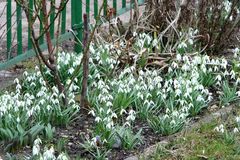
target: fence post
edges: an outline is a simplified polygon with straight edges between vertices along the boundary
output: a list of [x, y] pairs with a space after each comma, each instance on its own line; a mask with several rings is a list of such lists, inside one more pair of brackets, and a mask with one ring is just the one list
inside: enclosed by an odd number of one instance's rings
[[94, 0], [94, 18], [96, 19], [98, 15], [98, 0]]
[[113, 0], [113, 7], [117, 13], [117, 0]]
[[21, 6], [17, 3], [16, 2], [17, 8], [17, 49], [18, 55], [21, 54], [22, 54], [22, 11]]
[[29, 23], [32, 23], [33, 11], [33, 0], [29, 0], [29, 7], [28, 5], [29, 9], [29, 15], [28, 19], [29, 17], [28, 28], [28, 50], [32, 49], [31, 34], [31, 30], [30, 26], [31, 24]]
[[107, 14], [107, 10], [108, 4], [107, 0], [105, 0], [103, 1], [104, 5], [104, 9], [103, 7], [104, 12], [104, 16], [108, 15]]
[[88, 21], [89, 23], [90, 21], [90, 0], [86, 0], [86, 10]]
[[64, 34], [66, 30], [66, 4], [63, 10], [61, 16], [62, 16], [61, 19], [62, 17], [61, 29], [61, 33]]
[[78, 42], [78, 40], [79, 40], [80, 41], [82, 42], [82, 0], [81, 1], [79, 0], [71, 0], [71, 7], [72, 23], [72, 27], [77, 33], [77, 40], [75, 40], [77, 43], [75, 43], [74, 51], [77, 53], [80, 53], [82, 50], [82, 44], [78, 43]]
[[55, 10], [55, 0], [51, 0], [51, 5], [52, 9], [51, 7], [50, 20], [50, 31], [51, 39], [55, 38], [54, 37], [54, 31], [55, 25], [54, 24]]
[[12, 40], [12, 19], [11, 21], [12, 17], [12, 12], [11, 14], [12, 10], [11, 5], [11, 0], [8, 0], [7, 3], [7, 59], [10, 59], [11, 58], [11, 54]]
[[125, 8], [126, 6], [126, 0], [122, 0], [122, 8]]

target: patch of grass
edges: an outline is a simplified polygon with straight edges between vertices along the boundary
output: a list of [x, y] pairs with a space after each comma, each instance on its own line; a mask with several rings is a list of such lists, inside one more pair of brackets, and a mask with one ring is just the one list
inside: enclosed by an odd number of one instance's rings
[[236, 140], [236, 143], [230, 144], [229, 144], [224, 141], [223, 142], [223, 137], [214, 131], [214, 129], [217, 125], [216, 121], [214, 121], [209, 123], [203, 124], [197, 129], [189, 132], [183, 133], [185, 134], [181, 136], [176, 139], [173, 140], [164, 148], [157, 149], [155, 154], [151, 156], [151, 159], [180, 159], [189, 160], [210, 159], [240, 159], [239, 146], [238, 148], [239, 144]]

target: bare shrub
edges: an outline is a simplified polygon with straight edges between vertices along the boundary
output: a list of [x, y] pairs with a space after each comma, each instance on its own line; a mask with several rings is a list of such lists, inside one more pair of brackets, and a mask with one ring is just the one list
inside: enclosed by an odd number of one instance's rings
[[[240, 25], [240, 1], [238, 0], [179, 0], [147, 0], [146, 9], [146, 16], [149, 16], [148, 21], [151, 27], [156, 28], [160, 35], [167, 34], [169, 39], [169, 34], [176, 39], [177, 32], [186, 30], [190, 27], [199, 30], [199, 44], [202, 48], [206, 46], [206, 51], [211, 54], [217, 54], [221, 51], [229, 47], [229, 41], [237, 32]], [[171, 31], [174, 30], [174, 32]]]

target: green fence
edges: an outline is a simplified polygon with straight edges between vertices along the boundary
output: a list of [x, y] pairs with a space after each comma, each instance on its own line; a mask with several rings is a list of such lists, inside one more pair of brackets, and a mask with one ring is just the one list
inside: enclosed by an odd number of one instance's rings
[[[30, 37], [30, 30], [28, 27], [28, 36], [27, 40], [23, 40], [23, 29], [22, 25], [23, 15], [22, 8], [13, 0], [7, 0], [6, 21], [7, 22], [6, 26], [7, 36], [6, 40], [7, 46], [6, 56], [7, 60], [4, 62], [0, 63], [0, 70], [6, 69], [22, 61], [35, 56], [35, 52], [32, 48], [32, 45]], [[67, 8], [64, 8], [61, 15], [61, 35], [58, 40], [59, 44], [60, 43], [73, 37], [72, 33], [65, 30], [67, 25], [66, 20], [67, 17], [71, 17], [71, 26], [74, 30], [78, 38], [78, 39], [82, 40], [82, 19], [83, 13], [87, 14], [89, 18], [96, 18], [98, 14], [99, 9], [102, 2], [100, 2], [97, 0], [70, 0], [71, 11], [71, 15], [67, 15]], [[108, 0], [103, 0], [104, 4], [104, 10], [103, 12], [106, 16], [107, 10], [107, 6], [111, 6], [111, 7], [115, 8], [117, 16], [122, 14], [130, 10], [133, 6], [134, 0], [131, 0], [131, 3], [126, 3], [126, 0], [112, 0], [110, 5]], [[12, 47], [13, 45], [12, 25], [13, 26], [12, 22], [13, 16], [16, 16], [16, 22], [17, 28], [16, 33], [17, 47], [13, 53]], [[55, 34], [55, 26], [51, 24], [50, 29], [51, 38], [53, 39], [53, 43], [56, 43]], [[47, 48], [47, 44], [44, 41], [44, 37], [41, 37], [39, 42], [41, 43], [41, 49], [44, 50]], [[28, 7], [33, 10], [35, 0], [29, 0]], [[54, 21], [55, 12], [53, 11], [50, 16], [50, 22]], [[75, 45], [75, 51], [78, 52], [82, 49], [80, 45]], [[40, 22], [39, 32], [42, 33], [43, 27]], [[138, 4], [143, 4], [145, 0], [138, 0]], [[13, 6], [17, 10], [13, 11]], [[93, 17], [89, 14], [93, 12]], [[23, 43], [28, 45], [24, 47]], [[15, 51], [15, 56], [13, 54]], [[13, 12], [16, 12], [14, 15]], [[55, 1], [57, 0], [50, 0]], [[24, 42], [27, 41], [27, 43]]]

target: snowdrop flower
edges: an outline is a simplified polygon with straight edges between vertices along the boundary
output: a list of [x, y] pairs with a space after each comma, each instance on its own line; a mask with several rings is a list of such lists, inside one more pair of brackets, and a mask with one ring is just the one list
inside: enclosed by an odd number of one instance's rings
[[[187, 114], [181, 113], [179, 116], [180, 119], [185, 119], [186, 115]], [[187, 108], [187, 110], [188, 110], [188, 109]]]
[[217, 83], [215, 84], [220, 85], [222, 83], [220, 83], [222, 79], [222, 78], [220, 74], [219, 73], [216, 77]]
[[189, 66], [187, 64], [183, 64], [182, 69], [182, 70], [186, 72], [187, 71], [189, 70]]
[[172, 64], [173, 69], [174, 68], [178, 68], [178, 64], [177, 63], [173, 61]]
[[68, 158], [66, 154], [65, 153], [61, 153], [57, 158], [57, 160], [68, 160]]
[[114, 125], [113, 122], [114, 121], [109, 121], [111, 122], [107, 123], [106, 128], [111, 129], [112, 129], [113, 125]]
[[95, 117], [95, 113], [92, 109], [91, 112], [90, 110], [88, 114], [90, 114], [94, 117]]
[[[228, 1], [223, 1], [223, 5], [226, 12], [229, 13], [230, 12], [232, 3]], [[227, 17], [228, 16], [224, 17], [227, 18]]]
[[229, 75], [229, 73], [226, 69], [223, 74], [224, 78], [225, 77]]
[[15, 84], [19, 84], [19, 79], [17, 77], [14, 81]]
[[137, 36], [137, 32], [134, 31], [133, 34], [134, 38], [135, 37]]
[[16, 120], [17, 122], [18, 124], [20, 122], [20, 118], [18, 116]]
[[180, 91], [182, 90], [178, 89], [175, 91], [175, 96], [180, 96], [182, 92]]
[[171, 67], [168, 67], [168, 73], [171, 73], [173, 70]]
[[52, 107], [50, 105], [46, 105], [48, 106], [46, 107], [48, 111], [50, 111]]
[[193, 43], [193, 39], [189, 38], [188, 41], [189, 44], [192, 45], [193, 45], [194, 41]]
[[128, 117], [125, 119], [128, 121], [134, 121], [135, 120], [135, 116], [136, 112], [135, 111], [131, 109], [128, 114]]
[[198, 95], [197, 100], [197, 101], [202, 102], [200, 101], [204, 102], [204, 97], [203, 99], [202, 95]]
[[179, 112], [177, 111], [173, 111], [172, 114], [172, 116], [177, 117], [179, 116]]
[[31, 117], [33, 113], [33, 109], [29, 109], [27, 112], [28, 117]]
[[233, 51], [234, 55], [234, 58], [238, 58], [237, 57], [239, 53], [239, 48], [235, 48]]
[[157, 46], [158, 42], [157, 38], [156, 40], [155, 38], [152, 43], [152, 46], [155, 47]]
[[101, 108], [99, 109], [100, 113], [103, 113], [104, 112], [103, 108]]
[[107, 114], [111, 113], [113, 111], [109, 108], [107, 111]]
[[170, 114], [170, 111], [168, 107], [166, 110], [167, 115], [169, 112]]
[[220, 125], [216, 127], [215, 128], [214, 130], [221, 133], [224, 133], [224, 127], [222, 123], [221, 125]]
[[102, 121], [103, 120], [99, 117], [96, 117], [95, 120], [98, 124], [101, 120]]
[[16, 90], [19, 90], [23, 87], [18, 83], [17, 83], [16, 88]]
[[187, 44], [185, 42], [181, 42], [178, 46], [178, 48], [187, 48]]
[[121, 115], [126, 114], [127, 113], [125, 109], [121, 109], [120, 114]]
[[113, 118], [117, 118], [117, 117], [116, 113], [113, 112], [111, 116]]
[[238, 128], [234, 128], [233, 132], [236, 133], [240, 132], [239, 131]]
[[236, 83], [237, 86], [240, 82], [240, 78], [237, 78]]
[[175, 125], [176, 124], [175, 120], [172, 120], [170, 123], [170, 125]]
[[37, 138], [34, 142], [33, 148], [32, 151], [32, 155], [34, 156], [39, 154], [40, 150], [40, 144], [42, 143], [41, 139]]
[[57, 158], [54, 156], [54, 149], [51, 145], [51, 147], [48, 151], [47, 149], [43, 154], [43, 159], [46, 160], [51, 160], [49, 159], [54, 160]]
[[236, 93], [239, 98], [240, 96], [240, 91], [237, 91]]
[[28, 72], [26, 71], [25, 70], [23, 74], [26, 78], [28, 76]]
[[181, 55], [179, 54], [176, 55], [176, 60], [180, 62], [182, 59]]
[[236, 117], [236, 122], [239, 123], [240, 121], [240, 117], [238, 117], [240, 116]]
[[45, 103], [45, 99], [41, 99], [39, 102], [39, 104], [43, 105]]
[[168, 114], [165, 114], [163, 117], [163, 119], [167, 119], [170, 118]]
[[68, 69], [68, 73], [71, 74], [73, 74], [74, 70], [74, 68], [70, 67], [72, 68]]
[[107, 107], [109, 107], [113, 106], [112, 102], [108, 101], [106, 104]]
[[236, 75], [233, 69], [230, 73], [231, 77], [231, 79], [235, 79]]

